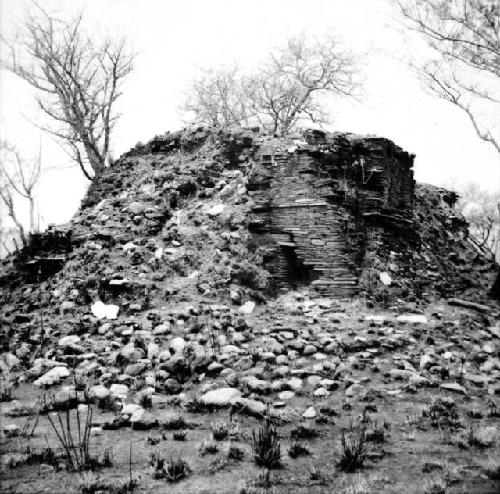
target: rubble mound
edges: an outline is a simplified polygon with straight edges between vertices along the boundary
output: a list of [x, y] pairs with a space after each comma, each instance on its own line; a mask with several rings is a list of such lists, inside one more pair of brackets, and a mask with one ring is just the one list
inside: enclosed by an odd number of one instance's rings
[[281, 291], [307, 289], [318, 296], [341, 297], [365, 296], [380, 302], [398, 299], [417, 301], [472, 292], [476, 298], [485, 293], [494, 273], [494, 265], [469, 236], [466, 222], [454, 208], [455, 194], [428, 185], [415, 185], [412, 168], [414, 158], [387, 139], [310, 131], [282, 138], [261, 135], [257, 130], [239, 129], [232, 132], [197, 129], [161, 135], [129, 151], [92, 183], [72, 224], [35, 236], [25, 249], [4, 261], [0, 282], [2, 303], [38, 304], [15, 295], [31, 290], [31, 283], [44, 280], [49, 311], [57, 299], [71, 298], [77, 308], [97, 299], [119, 301], [121, 309], [130, 312], [130, 304], [140, 296], [140, 311], [160, 305], [173, 298], [206, 297], [210, 300], [239, 302], [248, 299], [261, 302]]
[[202, 304], [233, 304], [237, 313], [251, 313], [254, 307], [290, 290], [306, 290], [311, 297], [345, 298], [360, 297], [372, 304], [414, 303], [423, 304], [442, 297], [465, 296], [480, 303], [494, 277], [494, 264], [468, 236], [467, 224], [453, 207], [457, 196], [443, 189], [415, 184], [412, 171], [413, 157], [387, 139], [310, 131], [281, 138], [264, 135], [250, 128], [223, 132], [200, 128], [159, 136], [130, 150], [93, 182], [71, 224], [35, 236], [21, 252], [4, 260], [0, 284], [4, 340], [6, 347], [32, 333], [42, 312], [52, 325], [62, 323], [61, 334], [71, 333], [75, 325], [82, 332], [95, 326], [95, 321], [111, 313], [125, 317], [148, 317], [153, 327], [165, 318], [164, 313], [189, 310]]

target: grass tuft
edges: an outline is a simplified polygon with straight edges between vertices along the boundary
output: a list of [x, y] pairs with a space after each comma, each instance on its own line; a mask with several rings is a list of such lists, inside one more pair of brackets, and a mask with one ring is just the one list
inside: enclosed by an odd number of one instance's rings
[[336, 463], [337, 467], [343, 471], [348, 472], [352, 472], [360, 468], [362, 468], [368, 452], [368, 443], [366, 431], [363, 427], [355, 431], [352, 427], [350, 431], [347, 435], [344, 430], [341, 435], [340, 446], [338, 449], [338, 459]]
[[229, 447], [227, 453], [227, 457], [229, 460], [236, 461], [240, 461], [244, 459], [245, 454], [243, 450], [237, 446], [233, 445], [229, 445]]
[[228, 437], [229, 433], [229, 429], [228, 425], [225, 421], [221, 420], [217, 420], [219, 421], [213, 422], [210, 424], [210, 428], [212, 432], [213, 439], [217, 441], [221, 441], [226, 439]]
[[292, 458], [296, 458], [300, 456], [306, 456], [310, 454], [310, 451], [308, 447], [300, 442], [294, 441], [291, 445], [288, 450], [288, 455]]
[[263, 426], [257, 431], [252, 431], [252, 446], [254, 454], [254, 459], [256, 464], [270, 469], [279, 468], [281, 467], [281, 448], [279, 435], [275, 426], [265, 419]]
[[213, 440], [205, 440], [200, 444], [199, 449], [199, 453], [201, 456], [210, 455], [216, 454], [219, 450], [219, 447], [217, 443]]
[[153, 468], [153, 479], [164, 479], [168, 482], [177, 482], [187, 477], [191, 471], [191, 470], [187, 462], [181, 458], [174, 458], [164, 459], [159, 451], [152, 454], [150, 463]]

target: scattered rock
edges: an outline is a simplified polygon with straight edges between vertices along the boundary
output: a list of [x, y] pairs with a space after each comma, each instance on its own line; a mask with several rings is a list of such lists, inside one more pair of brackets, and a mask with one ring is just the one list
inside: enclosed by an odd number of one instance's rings
[[67, 367], [58, 366], [51, 369], [41, 377], [34, 381], [34, 385], [41, 387], [46, 387], [58, 384], [64, 379], [70, 376], [70, 372]]
[[239, 309], [239, 311], [244, 314], [250, 314], [254, 311], [255, 307], [255, 302], [251, 301], [246, 301]]
[[465, 389], [460, 385], [457, 383], [441, 383], [440, 388], [448, 391], [465, 395], [466, 394], [467, 394]]
[[91, 310], [93, 315], [98, 319], [108, 319], [112, 320], [117, 318], [119, 311], [119, 307], [113, 304], [107, 305], [100, 301], [97, 301], [91, 305]]
[[316, 417], [316, 411], [314, 407], [312, 406], [310, 406], [302, 415], [303, 418], [308, 419], [312, 419]]
[[241, 393], [238, 389], [229, 387], [225, 387], [214, 390], [209, 391], [200, 398], [200, 402], [204, 404], [209, 406], [220, 407], [224, 407], [230, 405], [231, 401], [237, 398], [241, 397]]

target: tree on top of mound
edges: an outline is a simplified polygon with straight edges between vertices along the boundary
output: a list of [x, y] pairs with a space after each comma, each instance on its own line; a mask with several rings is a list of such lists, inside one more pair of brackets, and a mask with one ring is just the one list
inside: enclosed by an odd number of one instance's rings
[[309, 39], [303, 36], [289, 38], [282, 47], [271, 52], [267, 61], [259, 69], [250, 74], [244, 73], [236, 66], [226, 68], [205, 70], [198, 79], [194, 81], [185, 101], [184, 110], [192, 115], [197, 123], [222, 127], [259, 125], [268, 131], [280, 135], [287, 134], [302, 122], [310, 122], [321, 125], [328, 122], [328, 116], [323, 109], [322, 98], [328, 95], [354, 97], [360, 85], [357, 58], [331, 36], [321, 39]]

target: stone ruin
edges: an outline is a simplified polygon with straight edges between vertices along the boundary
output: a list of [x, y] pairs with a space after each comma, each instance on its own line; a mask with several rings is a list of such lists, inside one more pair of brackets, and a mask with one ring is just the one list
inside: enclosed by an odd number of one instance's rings
[[345, 134], [327, 134], [317, 130], [304, 133], [304, 142], [276, 138], [265, 141], [256, 153], [257, 166], [250, 178], [248, 187], [253, 201], [251, 231], [262, 237], [268, 245], [267, 266], [280, 288], [295, 288], [308, 284], [323, 296], [348, 297], [357, 294], [358, 282], [366, 251], [374, 239], [370, 231], [378, 227], [411, 237], [414, 224], [413, 204], [414, 200], [413, 157], [386, 139]]
[[[169, 253], [162, 268], [166, 278], [175, 273], [176, 266], [190, 264], [190, 270], [201, 272], [200, 293], [210, 286], [227, 291], [231, 283], [243, 285], [245, 290], [253, 290], [252, 297], [263, 300], [272, 292], [308, 288], [313, 295], [341, 298], [365, 294], [375, 297], [412, 299], [454, 296], [467, 290], [486, 294], [495, 269], [494, 263], [474, 245], [463, 217], [454, 209], [455, 195], [443, 189], [414, 183], [413, 156], [385, 138], [309, 130], [285, 137], [264, 135], [256, 129], [222, 130], [199, 128], [157, 136], [146, 144], [139, 144], [123, 156], [92, 183], [73, 222], [66, 228], [52, 229], [41, 235], [15, 257], [14, 263], [28, 273], [28, 283], [47, 278], [67, 266], [61, 277], [80, 276], [82, 269], [89, 278], [106, 266], [101, 260], [123, 248], [121, 270], [133, 278], [135, 266], [148, 263], [147, 251], [163, 244]], [[238, 266], [248, 261], [252, 270], [272, 279], [271, 286], [251, 285], [237, 277]], [[230, 274], [217, 275], [221, 251], [229, 255]], [[226, 208], [221, 216], [209, 217], [203, 212], [216, 203]], [[143, 246], [127, 255], [126, 246], [137, 242]], [[176, 218], [181, 212], [187, 230], [179, 229]], [[6, 287], [19, 273], [11, 271], [3, 283]], [[212, 233], [212, 242], [202, 240], [203, 230]], [[384, 272], [395, 282], [383, 283], [379, 275]], [[84, 268], [79, 264], [82, 257], [87, 260]], [[90, 254], [96, 245], [103, 250]], [[239, 186], [244, 195], [233, 193]], [[183, 261], [175, 261], [176, 251]]]

